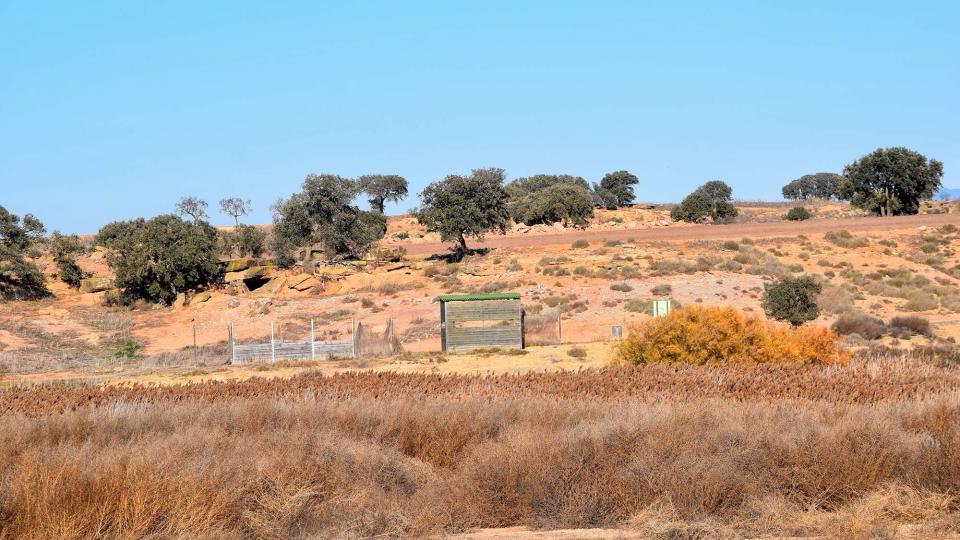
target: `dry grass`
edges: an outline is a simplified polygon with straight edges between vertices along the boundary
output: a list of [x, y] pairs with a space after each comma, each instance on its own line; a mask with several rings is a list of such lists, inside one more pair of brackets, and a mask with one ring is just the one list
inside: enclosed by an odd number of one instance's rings
[[921, 528], [934, 536], [959, 529], [957, 491], [960, 487], [960, 397], [955, 392], [925, 401], [849, 405], [803, 402], [735, 402], [722, 399], [653, 404], [634, 399], [592, 399], [508, 396], [489, 399], [464, 391], [460, 397], [334, 397], [308, 393], [293, 399], [237, 396], [210, 403], [187, 399], [154, 406], [132, 400], [111, 406], [32, 418], [8, 414], [0, 419], [5, 438], [0, 443], [0, 535], [7, 538], [133, 538], [150, 537], [257, 538], [411, 536], [454, 533], [476, 527], [572, 528], [629, 525], [632, 521], [669, 531], [768, 534], [891, 536], [902, 524]]

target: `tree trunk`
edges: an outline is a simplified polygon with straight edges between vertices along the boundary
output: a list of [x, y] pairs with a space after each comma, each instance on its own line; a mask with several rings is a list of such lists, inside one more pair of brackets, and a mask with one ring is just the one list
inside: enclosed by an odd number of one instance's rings
[[460, 233], [458, 240], [459, 245], [458, 250], [461, 256], [465, 255], [468, 251], [466, 241], [464, 235]]

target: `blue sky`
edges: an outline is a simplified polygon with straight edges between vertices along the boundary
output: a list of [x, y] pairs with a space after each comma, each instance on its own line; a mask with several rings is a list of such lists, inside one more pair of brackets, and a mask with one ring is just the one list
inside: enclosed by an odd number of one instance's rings
[[[108, 221], [169, 212], [182, 195], [197, 195], [212, 202], [229, 195], [253, 199], [251, 222], [268, 222], [272, 202], [295, 191], [306, 173], [398, 173], [409, 179], [413, 193], [448, 174], [489, 166], [503, 167], [511, 178], [538, 173], [568, 173], [596, 181], [606, 172], [626, 168], [639, 176], [638, 199], [673, 202], [706, 180], [720, 178], [730, 183], [739, 199], [775, 199], [784, 182], [813, 171], [834, 171], [877, 147], [908, 146], [945, 163], [945, 185], [960, 187], [960, 9], [958, 2], [433, 2], [45, 2], [0, 0], [0, 204], [15, 212], [36, 214], [52, 229], [90, 234]], [[387, 209], [394, 214], [416, 205], [415, 196]], [[214, 222], [227, 224], [230, 218], [214, 213]]]

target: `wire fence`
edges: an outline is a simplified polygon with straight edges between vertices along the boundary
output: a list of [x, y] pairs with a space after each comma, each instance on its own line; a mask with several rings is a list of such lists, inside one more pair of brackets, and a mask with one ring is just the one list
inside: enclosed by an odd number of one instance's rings
[[[394, 355], [404, 351], [439, 351], [441, 347], [441, 325], [436, 303], [426, 301], [388, 307], [384, 301], [373, 307], [365, 306], [363, 317], [355, 317], [357, 311], [348, 308], [303, 315], [294, 308], [237, 320], [230, 317], [184, 324], [157, 324], [153, 318], [122, 311], [92, 311], [77, 330], [65, 329], [63, 319], [33, 318], [17, 325], [0, 326], [7, 335], [22, 336], [29, 346], [0, 350], [0, 373], [20, 374], [62, 371], [80, 371], [108, 376], [111, 371], [137, 369], [148, 370], [167, 367], [214, 366], [233, 362], [242, 363], [294, 360], [316, 360]], [[579, 341], [593, 341], [610, 338], [610, 327], [580, 320], [558, 308], [548, 308], [538, 313], [526, 313], [524, 325], [526, 346], [550, 345]]]

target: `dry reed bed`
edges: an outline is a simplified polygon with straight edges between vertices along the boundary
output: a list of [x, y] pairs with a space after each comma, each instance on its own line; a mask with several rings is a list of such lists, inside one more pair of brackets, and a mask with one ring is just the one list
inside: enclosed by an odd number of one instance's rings
[[[0, 538], [227, 538], [404, 537], [454, 533], [476, 527], [528, 526], [545, 528], [638, 527], [662, 538], [752, 535], [830, 535], [841, 539], [908, 536], [939, 537], [960, 531], [960, 393], [914, 402], [895, 401], [863, 405], [798, 402], [747, 403], [721, 399], [655, 403], [626, 399], [471, 397], [463, 389], [455, 396], [277, 400], [265, 397], [226, 397], [214, 403], [191, 400], [157, 406], [126, 404], [37, 417], [0, 416]], [[374, 381], [377, 377], [357, 376], [338, 381]], [[382, 376], [383, 381], [414, 380]]]
[[651, 365], [640, 367], [615, 367], [574, 372], [543, 372], [520, 374], [474, 375], [412, 374], [361, 371], [332, 375], [306, 374], [287, 379], [260, 379], [165, 386], [121, 385], [117, 386], [69, 386], [53, 385], [13, 388], [0, 392], [0, 414], [54, 414], [86, 407], [110, 406], [115, 403], [156, 403], [194, 399], [213, 402], [243, 397], [267, 397], [296, 399], [308, 394], [334, 399], [355, 397], [378, 398], [437, 396], [460, 398], [510, 398], [533, 397], [576, 398], [626, 398], [648, 400], [684, 400], [704, 398], [728, 398], [740, 400], [793, 399], [824, 401], [835, 403], [868, 403], [891, 399], [918, 399], [960, 389], [960, 370], [951, 365], [939, 366], [932, 362], [918, 359], [881, 359], [870, 361], [856, 361], [844, 366], [788, 365], [727, 366]]

